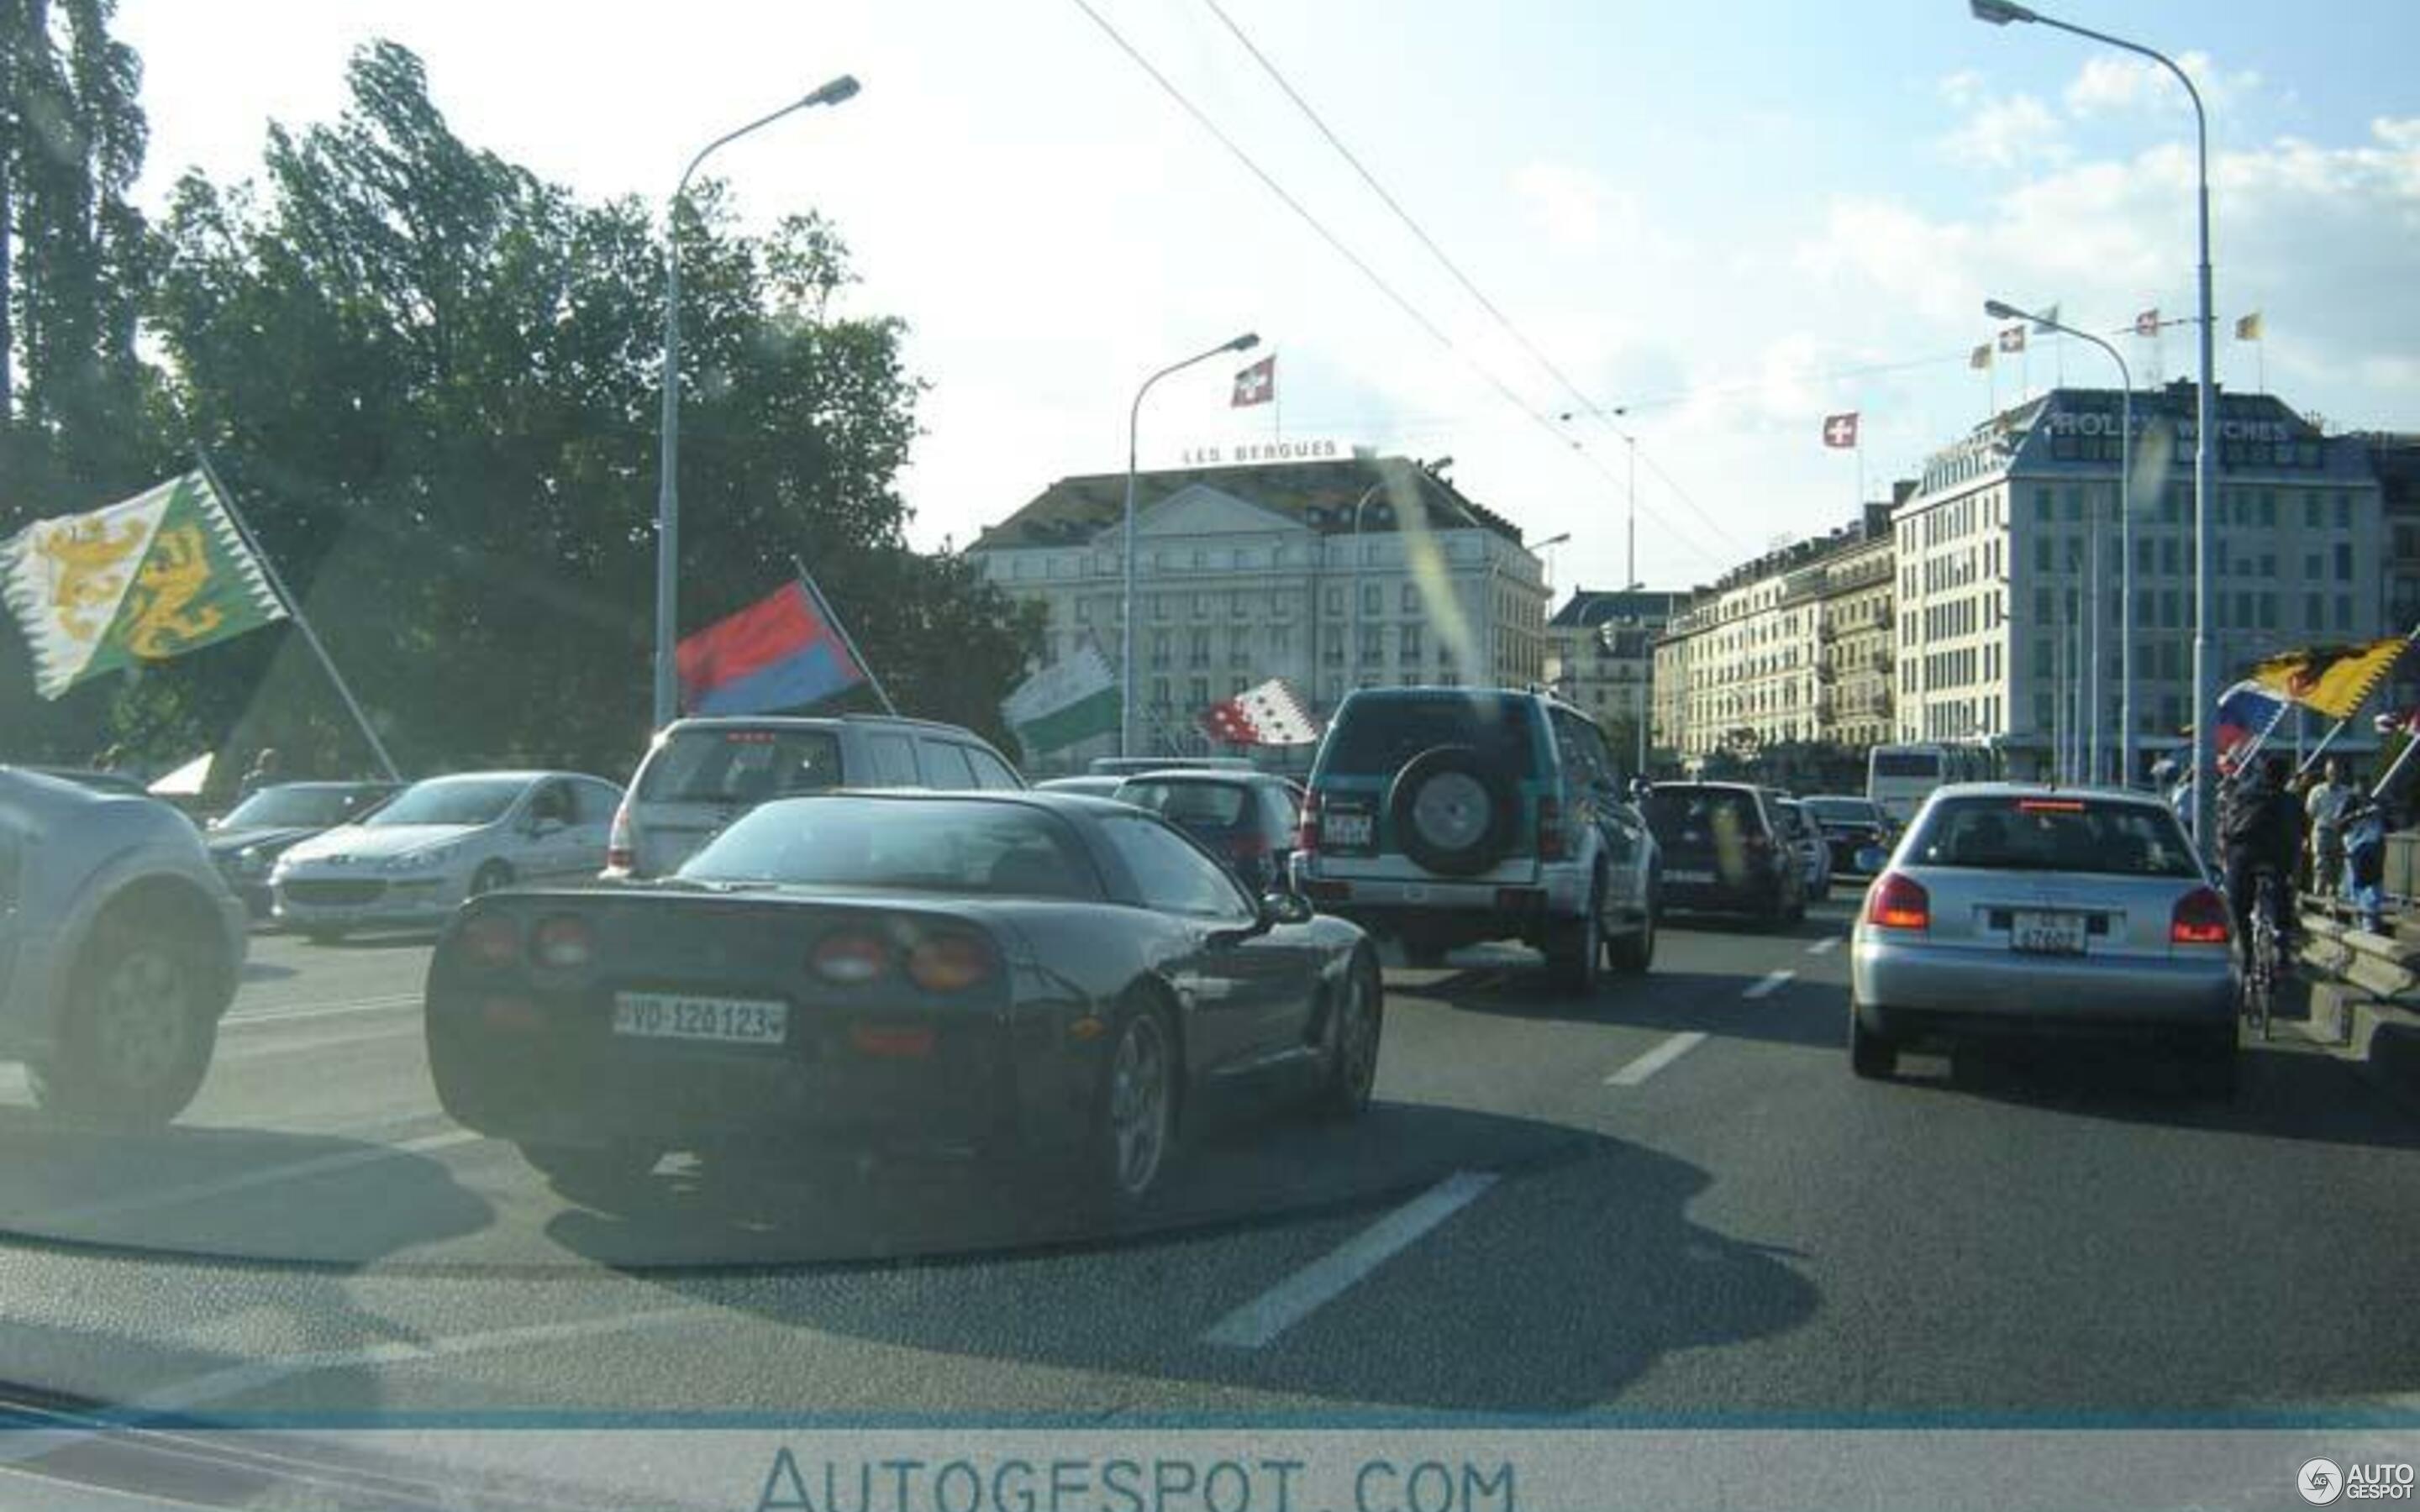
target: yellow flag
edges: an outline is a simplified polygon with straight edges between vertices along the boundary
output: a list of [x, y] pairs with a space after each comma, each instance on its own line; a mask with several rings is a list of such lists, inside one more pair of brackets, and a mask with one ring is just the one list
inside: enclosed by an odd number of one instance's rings
[[2401, 636], [2360, 645], [2332, 645], [2288, 652], [2263, 660], [2254, 670], [2251, 680], [2298, 704], [2335, 719], [2349, 718], [2386, 677], [2409, 642]]

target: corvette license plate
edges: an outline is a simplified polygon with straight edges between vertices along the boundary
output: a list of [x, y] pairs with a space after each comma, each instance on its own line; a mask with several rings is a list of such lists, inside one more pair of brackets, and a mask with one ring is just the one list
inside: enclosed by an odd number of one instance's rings
[[1373, 817], [1365, 813], [1339, 812], [1326, 816], [1323, 825], [1326, 840], [1339, 847], [1367, 847], [1373, 841]]
[[613, 1033], [625, 1037], [761, 1045], [779, 1044], [786, 1041], [788, 1004], [778, 1002], [670, 994], [628, 992], [615, 995]]
[[2025, 953], [2071, 955], [2085, 953], [2087, 930], [2084, 916], [2069, 913], [2019, 912], [2013, 915], [2009, 937], [2012, 949]]
[[1662, 874], [1667, 882], [1686, 885], [1710, 885], [1715, 880], [1712, 872], [1683, 870], [1668, 870]]

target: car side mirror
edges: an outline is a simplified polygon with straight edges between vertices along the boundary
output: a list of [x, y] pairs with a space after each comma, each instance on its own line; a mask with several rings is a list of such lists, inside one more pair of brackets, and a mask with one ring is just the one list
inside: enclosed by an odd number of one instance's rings
[[1299, 892], [1288, 890], [1273, 890], [1264, 894], [1260, 901], [1260, 918], [1270, 925], [1297, 925], [1309, 922], [1315, 917], [1315, 911], [1310, 900]]
[[1858, 849], [1854, 858], [1859, 871], [1870, 874], [1877, 874], [1886, 868], [1888, 861], [1888, 853], [1880, 847], [1871, 845]]

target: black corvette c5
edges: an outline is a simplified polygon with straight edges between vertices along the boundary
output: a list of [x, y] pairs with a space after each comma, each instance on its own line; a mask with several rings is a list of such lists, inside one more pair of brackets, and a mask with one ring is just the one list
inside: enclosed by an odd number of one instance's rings
[[1114, 1208], [1140, 1204], [1158, 1185], [1194, 1101], [1217, 1084], [1292, 1073], [1339, 1116], [1360, 1112], [1373, 1082], [1384, 1012], [1377, 959], [1359, 929], [1283, 895], [1255, 900], [1201, 846], [1156, 814], [1101, 798], [1046, 793], [958, 795], [854, 792], [780, 800], [747, 814], [669, 878], [620, 888], [505, 891], [473, 899], [450, 922], [431, 961], [426, 1018], [430, 1062], [443, 1107], [466, 1127], [517, 1143], [530, 1162], [563, 1182], [636, 1178], [673, 1149], [773, 1159], [793, 1153], [912, 1149], [1039, 1157], [1043, 1170], [1072, 1175], [1078, 1194]]

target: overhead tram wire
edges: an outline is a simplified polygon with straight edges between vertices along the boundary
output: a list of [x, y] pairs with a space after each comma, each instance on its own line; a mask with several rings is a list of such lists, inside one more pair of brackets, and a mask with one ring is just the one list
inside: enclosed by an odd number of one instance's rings
[[[1202, 0], [1212, 13], [1377, 197], [1487, 315], [1589, 414], [1634, 449], [1636, 440], [1613, 424], [1607, 414], [1490, 299], [1380, 181], [1224, 8], [1218, 0]], [[1722, 540], [1738, 549], [1747, 549], [1651, 460], [1650, 469], [1668, 486], [1683, 503]]]
[[[1580, 455], [1609, 484], [1620, 486], [1620, 480], [1605, 463], [1466, 351], [1340, 239], [1264, 168], [1112, 25], [1088, 0], [1071, 1], [1146, 75], [1321, 239], [1432, 338], [1474, 372], [1501, 396], [1559, 442]], [[1670, 536], [1711, 563], [1726, 564], [1728, 559], [1678, 530], [1671, 521], [1645, 510]]]

